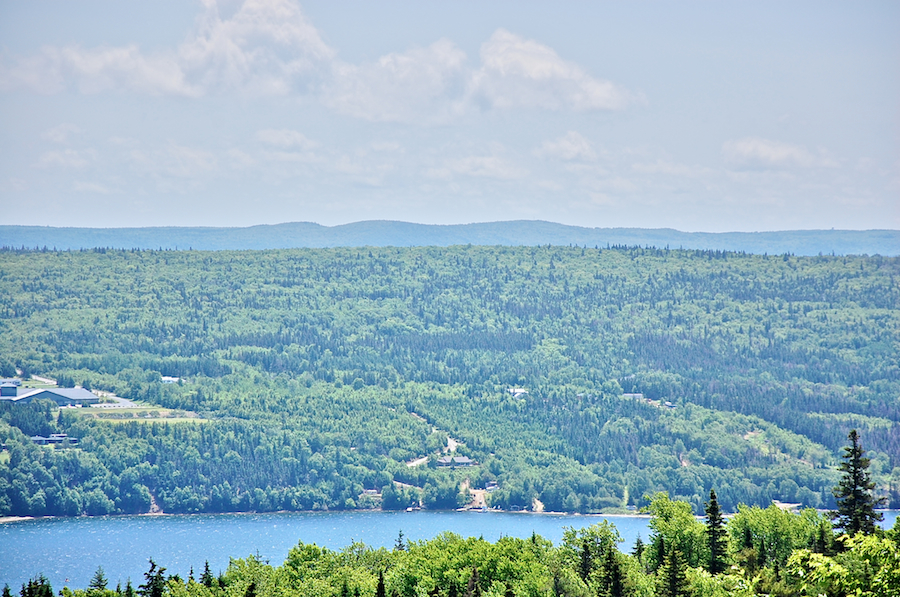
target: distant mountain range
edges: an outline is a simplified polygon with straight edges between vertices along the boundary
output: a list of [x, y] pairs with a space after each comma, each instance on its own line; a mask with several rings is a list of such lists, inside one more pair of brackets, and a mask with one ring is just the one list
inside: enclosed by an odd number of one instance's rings
[[569, 245], [605, 247], [615, 245], [737, 251], [755, 253], [808, 255], [829, 254], [843, 255], [858, 254], [900, 256], [900, 230], [803, 230], [764, 232], [729, 232], [725, 233], [683, 232], [673, 229], [611, 228], [591, 228], [566, 225], [543, 221], [513, 221], [452, 225], [432, 225], [393, 221], [362, 221], [330, 227], [308, 222], [300, 222], [235, 228], [215, 227], [76, 228], [0, 225], [0, 246], [14, 248], [73, 250], [97, 248], [222, 250], [380, 246], [521, 245]]

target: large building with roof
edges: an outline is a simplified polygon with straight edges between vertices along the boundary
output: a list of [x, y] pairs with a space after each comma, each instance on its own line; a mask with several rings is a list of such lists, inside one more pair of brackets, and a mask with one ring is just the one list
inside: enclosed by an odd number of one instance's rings
[[0, 400], [23, 404], [32, 402], [36, 400], [52, 400], [59, 406], [88, 406], [99, 402], [99, 397], [88, 390], [83, 388], [54, 388], [38, 389], [18, 388], [15, 396], [8, 390], [0, 396]]

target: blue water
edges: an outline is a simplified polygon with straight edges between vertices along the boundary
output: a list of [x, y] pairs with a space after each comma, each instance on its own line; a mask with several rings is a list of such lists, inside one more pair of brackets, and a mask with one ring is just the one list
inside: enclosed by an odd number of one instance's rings
[[[150, 556], [170, 574], [176, 573], [186, 578], [192, 566], [198, 577], [207, 559], [214, 574], [224, 571], [231, 557], [240, 558], [255, 554], [275, 565], [283, 563], [289, 549], [301, 541], [340, 550], [355, 540], [374, 547], [392, 547], [401, 529], [408, 540], [430, 539], [444, 531], [496, 541], [502, 536], [529, 537], [533, 531], [559, 545], [565, 527], [583, 528], [605, 518], [615, 524], [624, 541], [619, 548], [629, 551], [638, 535], [646, 540], [649, 536], [648, 518], [500, 513], [419, 512], [355, 512], [93, 517], [36, 519], [0, 524], [0, 585], [7, 582], [15, 593], [24, 582], [38, 574], [45, 574], [56, 591], [66, 585], [72, 588], [85, 588], [99, 565], [103, 565], [111, 589], [130, 578], [135, 586], [142, 584]], [[898, 511], [884, 511], [883, 528], [894, 526]]]
[[[34, 519], [0, 524], [0, 585], [8, 583], [15, 593], [24, 582], [38, 574], [45, 574], [55, 591], [66, 585], [72, 588], [86, 588], [98, 566], [102, 565], [111, 589], [130, 578], [135, 587], [142, 583], [150, 556], [170, 574], [176, 573], [186, 578], [192, 566], [198, 577], [207, 559], [214, 574], [224, 571], [231, 557], [240, 558], [255, 554], [277, 566], [285, 560], [289, 549], [301, 541], [340, 550], [355, 540], [374, 547], [392, 547], [401, 529], [408, 540], [428, 540], [445, 531], [495, 541], [502, 536], [528, 537], [534, 532], [558, 544], [562, 538], [564, 526], [580, 528], [599, 522], [602, 517], [566, 515], [537, 515], [520, 513], [412, 512], [369, 512], [290, 513], [159, 516], [124, 516]], [[621, 549], [630, 549], [638, 535], [646, 540], [649, 535], [647, 518], [606, 517], [615, 524], [624, 540]]]

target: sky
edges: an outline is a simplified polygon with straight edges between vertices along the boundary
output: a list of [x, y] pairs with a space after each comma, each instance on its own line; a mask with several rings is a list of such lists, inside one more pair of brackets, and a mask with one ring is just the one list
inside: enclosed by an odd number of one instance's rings
[[94, 227], [171, 226], [244, 226], [308, 220], [326, 225], [377, 219], [444, 224], [530, 219], [594, 227], [638, 227], [717, 232], [805, 229], [900, 229], [900, 2], [473, 2], [234, 0], [80, 0], [0, 0], [0, 224]]

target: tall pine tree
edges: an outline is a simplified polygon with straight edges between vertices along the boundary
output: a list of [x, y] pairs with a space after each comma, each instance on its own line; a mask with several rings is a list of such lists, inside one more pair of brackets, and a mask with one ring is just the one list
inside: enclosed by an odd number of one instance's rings
[[857, 429], [852, 429], [849, 434], [850, 445], [844, 448], [843, 461], [838, 469], [843, 473], [838, 486], [832, 491], [837, 499], [837, 510], [829, 513], [837, 528], [852, 536], [858, 533], [871, 534], [875, 531], [877, 522], [882, 521], [882, 515], [874, 510], [884, 504], [884, 498], [875, 499], [873, 492], [875, 485], [868, 470], [870, 460], [864, 456], [865, 452], [860, 444]]
[[657, 593], [658, 597], [686, 597], [690, 594], [686, 574], [686, 564], [682, 555], [675, 545], [666, 546], [663, 542], [664, 558], [662, 566], [657, 570]]
[[706, 531], [709, 554], [708, 570], [713, 576], [725, 571], [727, 565], [726, 556], [726, 550], [727, 546], [725, 524], [717, 499], [715, 491], [711, 489], [709, 501], [706, 505]]

